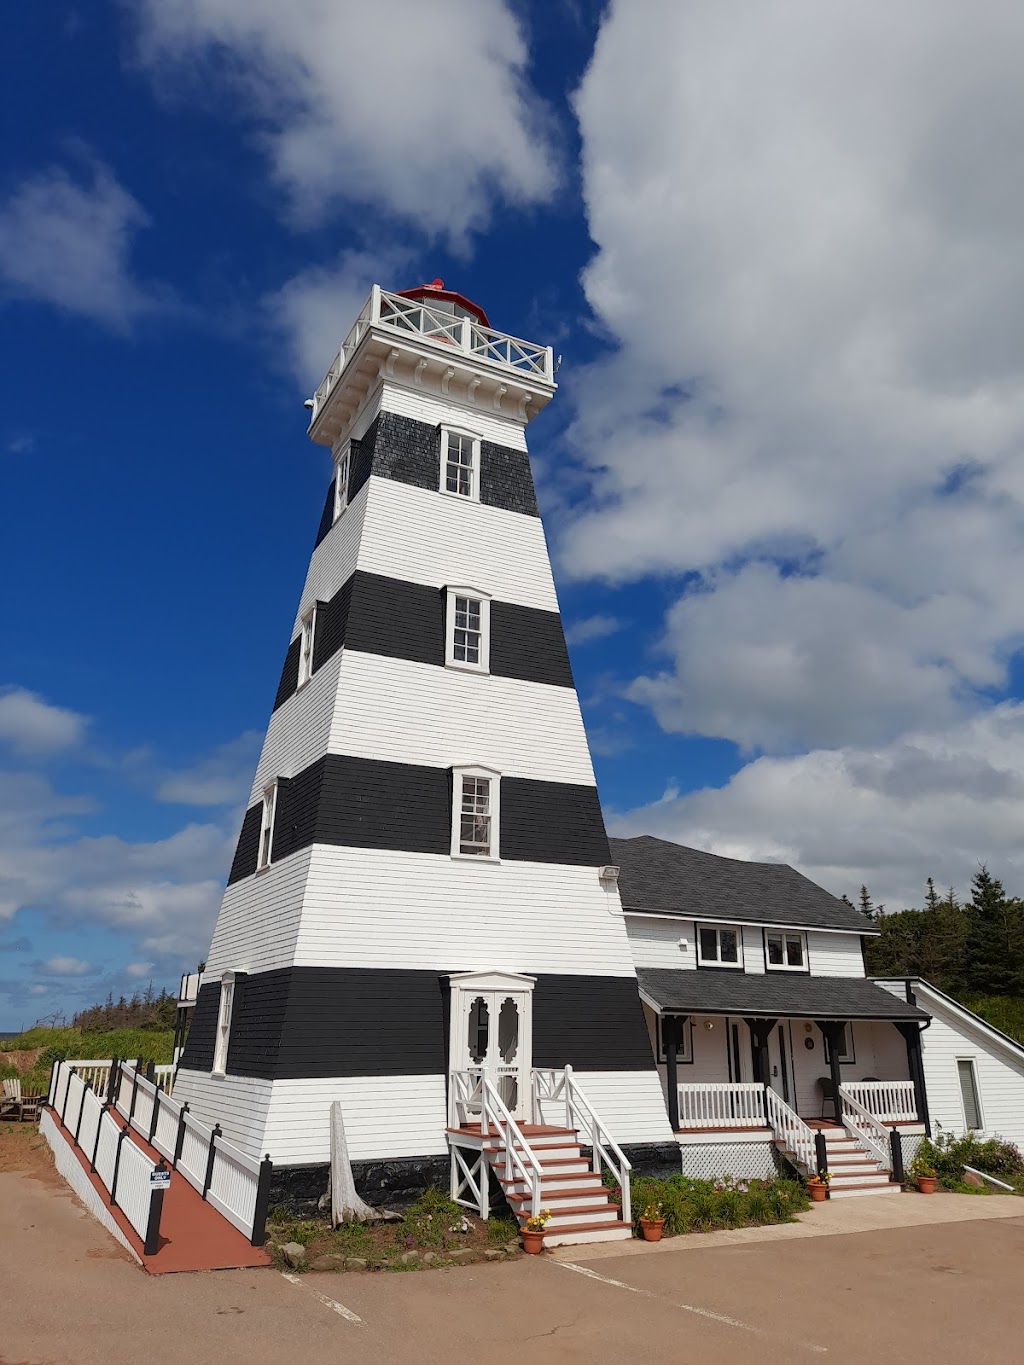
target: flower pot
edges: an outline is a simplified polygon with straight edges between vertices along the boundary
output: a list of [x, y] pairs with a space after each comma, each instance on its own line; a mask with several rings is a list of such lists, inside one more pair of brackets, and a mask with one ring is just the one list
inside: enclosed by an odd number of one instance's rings
[[544, 1231], [532, 1231], [525, 1229], [522, 1232], [522, 1242], [524, 1251], [528, 1254], [538, 1254], [543, 1250], [544, 1236]]
[[932, 1176], [918, 1176], [917, 1179], [918, 1188], [922, 1194], [934, 1194], [938, 1177]]
[[640, 1222], [643, 1240], [650, 1242], [656, 1242], [661, 1241], [664, 1223], [664, 1219], [650, 1220], [641, 1218]]
[[827, 1186], [823, 1184], [813, 1184], [808, 1186], [811, 1199], [816, 1202], [825, 1202], [827, 1195]]

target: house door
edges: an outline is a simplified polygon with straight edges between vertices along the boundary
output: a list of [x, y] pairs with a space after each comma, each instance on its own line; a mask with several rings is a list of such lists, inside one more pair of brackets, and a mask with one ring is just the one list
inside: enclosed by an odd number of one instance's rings
[[529, 1118], [532, 1053], [532, 978], [500, 973], [473, 973], [450, 978], [451, 1004], [450, 1064], [453, 1071], [482, 1071], [515, 1119]]
[[796, 1109], [794, 1074], [789, 1034], [785, 1022], [779, 1022], [773, 1030], [769, 1038], [768, 1054], [769, 1058], [769, 1070], [768, 1083], [792, 1108]]

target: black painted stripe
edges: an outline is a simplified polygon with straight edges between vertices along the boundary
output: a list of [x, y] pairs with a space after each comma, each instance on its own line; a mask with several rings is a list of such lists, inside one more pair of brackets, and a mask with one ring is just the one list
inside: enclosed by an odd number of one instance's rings
[[[384, 1075], [444, 1075], [448, 1066], [448, 977], [430, 971], [294, 967], [239, 977], [233, 1009], [227, 1066], [228, 1073], [271, 1080]], [[533, 1065], [562, 1068], [568, 1063], [580, 1070], [633, 1071], [653, 1069], [654, 1061], [635, 978], [539, 974], [533, 993]], [[215, 981], [201, 986], [182, 1062], [184, 1070], [211, 1071], [221, 983]]]
[[[358, 570], [329, 601], [317, 603], [313, 663], [314, 673], [344, 646], [362, 652], [443, 667], [445, 663], [446, 591], [433, 587]], [[490, 674], [554, 686], [573, 687], [574, 682], [559, 613], [493, 600], [490, 605]], [[290, 644], [275, 702], [275, 710], [298, 690], [298, 637]]]
[[[272, 855], [275, 863], [314, 843], [450, 856], [452, 783], [451, 770], [340, 755], [326, 755], [291, 779], [279, 778]], [[610, 862], [609, 848], [596, 787], [503, 776], [500, 789], [500, 857], [509, 860], [598, 867]], [[228, 884], [256, 871], [261, 814], [260, 802], [247, 812]]]

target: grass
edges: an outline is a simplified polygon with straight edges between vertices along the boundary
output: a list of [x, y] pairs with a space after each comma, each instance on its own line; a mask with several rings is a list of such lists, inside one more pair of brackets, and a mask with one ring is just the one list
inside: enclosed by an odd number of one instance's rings
[[168, 1063], [172, 1060], [173, 1030], [158, 1027], [122, 1029], [91, 1033], [86, 1033], [72, 1027], [53, 1028], [37, 1026], [20, 1034], [0, 1039], [0, 1052], [27, 1050], [41, 1048], [51, 1053], [51, 1062], [55, 1057], [66, 1058], [99, 1059], [115, 1056], [134, 1059], [141, 1056], [158, 1064]]

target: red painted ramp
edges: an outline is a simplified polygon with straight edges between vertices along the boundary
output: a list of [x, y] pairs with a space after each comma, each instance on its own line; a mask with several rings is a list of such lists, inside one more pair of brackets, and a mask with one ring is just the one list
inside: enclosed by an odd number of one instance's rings
[[[144, 1256], [142, 1240], [119, 1209], [110, 1207], [110, 1212], [141, 1260], [144, 1269], [152, 1274], [239, 1268], [265, 1267], [271, 1264], [269, 1255], [261, 1248], [253, 1247], [245, 1236], [204, 1200], [182, 1175], [173, 1170], [170, 1187], [165, 1191], [160, 1226], [160, 1245], [155, 1255]], [[105, 1203], [109, 1208], [109, 1193], [89, 1167], [89, 1161], [74, 1143], [73, 1133], [64, 1127], [57, 1112], [50, 1108], [50, 1113], [61, 1134]], [[161, 1160], [160, 1154], [132, 1129], [126, 1141], [131, 1141], [154, 1162]]]

